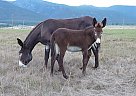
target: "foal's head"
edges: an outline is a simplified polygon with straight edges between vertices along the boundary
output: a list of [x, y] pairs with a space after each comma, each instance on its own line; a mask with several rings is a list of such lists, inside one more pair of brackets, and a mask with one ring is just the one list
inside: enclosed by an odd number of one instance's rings
[[95, 38], [97, 46], [100, 47], [101, 41], [101, 36], [103, 31], [102, 28], [104, 28], [106, 25], [106, 21], [107, 21], [105, 17], [102, 22], [97, 22], [96, 18], [93, 19], [93, 23], [95, 34]]

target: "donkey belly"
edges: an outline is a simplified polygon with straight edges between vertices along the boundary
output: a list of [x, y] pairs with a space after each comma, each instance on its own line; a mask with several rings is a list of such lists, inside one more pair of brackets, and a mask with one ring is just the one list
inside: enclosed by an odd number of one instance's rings
[[67, 51], [74, 52], [78, 52], [82, 50], [80, 47], [76, 46], [67, 46]]

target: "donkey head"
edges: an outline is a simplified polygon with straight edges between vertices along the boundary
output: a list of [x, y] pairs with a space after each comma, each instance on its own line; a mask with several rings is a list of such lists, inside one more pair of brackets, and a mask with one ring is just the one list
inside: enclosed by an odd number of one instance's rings
[[26, 67], [28, 66], [26, 66], [32, 59], [32, 55], [30, 49], [26, 47], [24, 43], [18, 38], [17, 39], [18, 43], [21, 47], [21, 50], [19, 52], [19, 66]]
[[102, 22], [97, 22], [96, 18], [93, 19], [93, 23], [95, 34], [95, 38], [97, 46], [99, 49], [101, 42], [101, 36], [103, 31], [102, 28], [104, 28], [106, 25], [106, 21], [107, 21], [105, 17]]

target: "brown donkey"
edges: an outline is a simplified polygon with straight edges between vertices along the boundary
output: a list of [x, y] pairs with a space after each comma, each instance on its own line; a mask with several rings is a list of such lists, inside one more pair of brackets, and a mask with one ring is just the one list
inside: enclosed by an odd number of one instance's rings
[[[32, 52], [34, 48], [39, 42], [45, 45], [45, 65], [47, 69], [48, 58], [49, 59], [50, 48], [49, 44], [50, 46], [50, 38], [52, 34], [56, 29], [61, 28], [67, 28], [77, 30], [85, 29], [87, 27], [92, 25], [93, 19], [92, 17], [88, 16], [83, 16], [83, 17], [67, 19], [49, 19], [44, 21], [40, 23], [34, 28], [33, 28], [29, 34], [26, 38], [24, 42], [18, 38], [17, 39], [18, 43], [21, 47], [21, 50], [19, 52], [19, 66], [27, 67], [27, 65], [32, 59]], [[94, 55], [97, 57], [97, 51], [94, 51], [93, 49], [95, 48], [92, 48]], [[96, 64], [95, 63], [97, 69], [98, 62], [99, 63], [97, 59], [95, 60]]]
[[106, 24], [106, 18], [100, 23], [99, 24], [95, 18], [93, 20], [93, 26], [91, 26], [83, 30], [75, 30], [64, 28], [60, 28], [58, 29], [52, 34], [51, 39], [51, 75], [53, 75], [53, 70], [54, 64], [58, 54], [59, 54], [58, 60], [59, 66], [61, 69], [63, 76], [63, 77], [67, 79], [68, 77], [65, 72], [63, 65], [63, 60], [66, 50], [73, 52], [82, 51], [83, 55], [83, 65], [82, 69], [84, 70], [82, 72], [85, 76], [86, 71], [86, 67], [90, 57], [90, 51], [88, 51], [91, 47], [94, 42], [96, 42], [96, 44], [100, 45], [101, 35], [103, 31], [102, 30], [103, 26], [104, 28]]

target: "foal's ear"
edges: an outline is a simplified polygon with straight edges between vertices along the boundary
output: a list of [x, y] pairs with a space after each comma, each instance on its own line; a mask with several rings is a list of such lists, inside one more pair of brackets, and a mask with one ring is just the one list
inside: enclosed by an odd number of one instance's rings
[[93, 27], [95, 27], [95, 25], [97, 22], [96, 18], [93, 18]]
[[102, 22], [104, 28], [106, 25], [107, 19], [105, 17], [103, 21]]
[[18, 44], [22, 47], [23, 47], [23, 42], [18, 38], [17, 37]]

